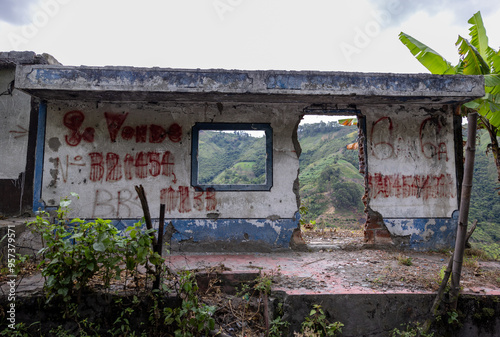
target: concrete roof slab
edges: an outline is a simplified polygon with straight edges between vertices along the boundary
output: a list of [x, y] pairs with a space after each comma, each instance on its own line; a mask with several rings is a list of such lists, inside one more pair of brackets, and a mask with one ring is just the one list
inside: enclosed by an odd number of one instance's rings
[[405, 102], [461, 103], [484, 96], [484, 80], [482, 76], [411, 74], [360, 73], [305, 71], [251, 71], [211, 69], [207, 70], [193, 69], [145, 68], [123, 67], [78, 67], [39, 65], [27, 65], [17, 67], [16, 78], [16, 87], [42, 99], [92, 100], [111, 101], [227, 101], [257, 102], [264, 103], [379, 104]]

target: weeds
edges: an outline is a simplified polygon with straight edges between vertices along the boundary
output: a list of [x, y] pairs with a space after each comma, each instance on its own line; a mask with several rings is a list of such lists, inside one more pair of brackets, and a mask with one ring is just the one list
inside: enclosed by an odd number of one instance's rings
[[413, 322], [411, 323], [406, 325], [405, 329], [402, 331], [396, 328], [392, 330], [392, 332], [391, 337], [395, 337], [399, 336], [404, 337], [433, 337], [435, 333], [429, 333], [425, 332], [424, 327], [419, 324], [421, 323], [417, 322]]
[[342, 327], [345, 325], [339, 322], [329, 323], [323, 310], [321, 306], [322, 305], [314, 304], [309, 314], [305, 319], [301, 326], [301, 334], [295, 333], [295, 336], [303, 337], [310, 336], [316, 336], [320, 337], [327, 336], [335, 336], [342, 333]]
[[29, 331], [31, 331], [29, 329], [33, 326], [41, 324], [38, 322], [31, 323], [28, 327], [25, 323], [21, 322], [20, 323], [16, 323], [13, 329], [8, 327], [1, 331], [0, 332], [0, 336], [21, 337], [28, 337], [32, 336]]
[[463, 260], [463, 266], [465, 267], [474, 268], [474, 269], [479, 267], [479, 261], [478, 263], [479, 258], [476, 256], [471, 256], [469, 257], [465, 256]]
[[268, 337], [279, 337], [283, 336], [287, 334], [290, 323], [286, 321], [283, 320], [283, 314], [284, 316], [283, 307], [283, 303], [279, 302], [277, 306], [276, 313], [276, 317], [270, 324], [269, 333]]
[[[447, 266], [442, 266], [439, 272], [437, 277], [437, 281], [439, 285], [440, 287], [442, 283], [447, 269]], [[447, 293], [448, 293], [450, 289], [450, 285], [448, 281], [447, 283], [444, 291]]]
[[413, 262], [412, 263], [412, 258], [408, 256], [404, 256], [400, 254], [397, 257], [398, 263], [402, 265], [408, 266], [412, 266]]
[[215, 321], [213, 317], [216, 308], [199, 302], [198, 293], [198, 286], [194, 277], [194, 274], [189, 271], [181, 271], [180, 276], [178, 290], [182, 300], [181, 307], [172, 309], [167, 307], [163, 310], [164, 318], [164, 323], [167, 325], [176, 324], [175, 336], [189, 337], [194, 336], [200, 336], [202, 333], [207, 334], [215, 328]]

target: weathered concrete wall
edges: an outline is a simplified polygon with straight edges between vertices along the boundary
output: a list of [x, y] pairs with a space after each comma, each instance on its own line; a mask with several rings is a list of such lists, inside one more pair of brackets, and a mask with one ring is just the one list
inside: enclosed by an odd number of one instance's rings
[[[341, 337], [384, 337], [393, 336], [392, 331], [396, 328], [402, 332], [406, 330], [406, 326], [418, 323], [423, 325], [436, 294], [379, 293], [375, 294], [313, 294], [289, 295], [274, 290], [269, 304], [270, 312], [270, 320], [278, 318], [277, 304], [283, 302], [281, 322], [289, 322], [288, 334], [283, 336], [294, 336], [294, 332], [300, 332], [302, 323], [309, 314], [314, 305], [321, 305], [328, 323], [341, 322], [343, 325]], [[458, 322], [448, 325], [448, 315], [444, 312], [440, 321], [433, 324], [430, 331], [436, 336], [477, 337], [498, 337], [500, 325], [500, 296], [462, 295], [458, 303]], [[51, 306], [44, 305], [46, 299], [43, 295], [21, 296], [16, 297], [16, 323], [23, 322], [25, 326], [33, 335], [43, 333], [62, 325], [68, 331], [76, 334], [79, 329], [78, 322], [66, 319], [61, 313], [68, 309], [66, 303], [51, 302]], [[80, 319], [84, 319], [98, 329], [102, 327], [104, 334], [120, 316], [124, 309], [124, 304], [132, 306], [132, 296], [96, 293], [83, 295], [77, 309]], [[146, 310], [152, 306], [151, 296], [134, 295], [134, 301], [141, 300], [139, 307], [145, 310], [136, 310], [129, 319], [131, 328], [141, 327], [148, 320], [151, 310]], [[253, 280], [240, 274], [238, 279], [231, 278], [226, 275], [222, 289], [224, 293], [229, 287], [231, 293], [236, 287], [241, 288], [242, 281], [246, 283]], [[159, 307], [165, 306], [174, 308], [181, 305], [179, 297], [162, 296]], [[0, 296], [0, 306], [7, 312], [9, 303], [8, 296]], [[10, 322], [4, 320], [0, 325], [0, 329], [5, 328]]]
[[14, 160], [4, 160], [11, 157], [13, 153], [23, 154], [27, 153], [29, 124], [31, 105], [31, 96], [18, 90], [14, 89], [15, 68], [9, 69], [0, 69], [0, 93], [3, 93], [0, 97], [0, 134], [2, 138], [1, 142], [0, 153], [1, 158], [4, 158], [0, 167], [0, 179], [17, 179], [21, 173], [25, 172], [26, 162], [26, 156], [20, 156]]
[[[283, 308], [284, 313], [283, 320], [290, 323], [290, 331], [300, 331], [301, 323], [317, 303], [321, 305], [328, 321], [332, 323], [337, 321], [343, 323], [342, 336], [349, 337], [361, 336], [372, 337], [392, 336], [392, 330], [396, 328], [405, 332], [407, 324], [418, 323], [423, 324], [428, 317], [428, 313], [436, 294], [393, 294], [374, 294], [302, 295], [290, 295], [286, 294], [279, 300], [284, 303]], [[448, 315], [444, 314], [441, 320], [433, 324], [431, 330], [438, 336], [448, 336], [473, 337], [477, 336], [490, 337], [498, 336], [500, 324], [500, 306], [498, 296], [482, 296], [462, 295], [458, 301], [459, 324], [447, 324]], [[483, 308], [487, 309], [489, 314], [485, 315]], [[279, 293], [274, 293], [279, 297]], [[289, 336], [294, 335], [290, 332]]]
[[[421, 74], [363, 74], [359, 73], [220, 70], [200, 70], [118, 67], [21, 66], [16, 70], [16, 87], [48, 102], [46, 128], [39, 126], [40, 143], [45, 143], [45, 152], [37, 153], [37, 159], [46, 156], [35, 172], [42, 182], [35, 194], [35, 205], [56, 206], [60, 197], [76, 191], [82, 197], [74, 206], [74, 214], [83, 217], [103, 217], [116, 219], [117, 226], [124, 226], [142, 215], [133, 185], [144, 184], [150, 202], [152, 216], [157, 217], [161, 196], [168, 196], [167, 220], [172, 219], [174, 228], [167, 236], [175, 242], [200, 247], [203, 240], [210, 249], [241, 249], [249, 243], [259, 242], [268, 247], [287, 247], [293, 228], [297, 226], [298, 192], [297, 177], [299, 148], [293, 138], [300, 114], [333, 114], [344, 111], [365, 116], [363, 132], [360, 137], [360, 148], [366, 157], [360, 163], [366, 175], [367, 192], [364, 199], [367, 211], [366, 240], [373, 243], [401, 243], [417, 249], [435, 248], [452, 245], [458, 204], [455, 148], [460, 141], [455, 134], [452, 107], [484, 95], [483, 77], [477, 76], [444, 76]], [[190, 185], [191, 128], [195, 122], [253, 123], [270, 123], [273, 129], [274, 181], [271, 191], [198, 192]]]
[[0, 52], [0, 159], [0, 192], [0, 215], [19, 215], [31, 212], [33, 200], [33, 183], [34, 157], [36, 142], [36, 135], [38, 104], [32, 96], [17, 89], [15, 85], [15, 78], [16, 68], [21, 65], [32, 64], [58, 64], [56, 60], [48, 54], [38, 55], [33, 52]]
[[[42, 200], [46, 206], [56, 207], [60, 198], [76, 191], [81, 197], [72, 207], [74, 216], [89, 218], [113, 218], [120, 228], [138, 220], [143, 213], [133, 186], [141, 184], [146, 188], [152, 216], [159, 217], [159, 203], [167, 203], [166, 220], [173, 220], [175, 232], [167, 234], [174, 250], [256, 250], [288, 247], [292, 231], [296, 227], [298, 204], [294, 182], [298, 174], [298, 146], [292, 139], [303, 107], [297, 104], [183, 103], [95, 103], [72, 101], [52, 101], [48, 103], [43, 169]], [[419, 249], [453, 246], [458, 205], [453, 114], [447, 106], [433, 107], [409, 104], [404, 106], [368, 106], [360, 110], [366, 118], [363, 139], [366, 144], [367, 219], [366, 238], [369, 243], [394, 243]], [[243, 123], [248, 122], [269, 123], [273, 129], [274, 181], [271, 191], [196, 191], [191, 185], [191, 128], [197, 122]]]
[[435, 107], [429, 106], [396, 106], [371, 107], [363, 110], [366, 115], [366, 134], [368, 170], [367, 175], [367, 194], [369, 213], [378, 220], [368, 224], [367, 229], [374, 231], [369, 239], [375, 242], [391, 238], [384, 234], [385, 230], [381, 224], [381, 220], [393, 238], [406, 238], [405, 243], [415, 248], [426, 248], [452, 245], [456, 226], [456, 212], [458, 208], [458, 190], [455, 148], [454, 115], [448, 106]]
[[31, 96], [14, 88], [14, 83], [15, 67], [0, 69], [0, 158], [2, 158], [0, 166], [0, 187], [2, 191], [0, 198], [0, 214], [13, 215], [17, 215], [30, 208], [31, 208], [32, 188], [32, 172], [26, 172], [27, 166], [28, 141], [30, 134], [30, 115], [32, 112], [32, 100]]
[[[42, 199], [46, 206], [57, 206], [61, 197], [68, 196], [75, 191], [81, 198], [72, 204], [72, 215], [85, 218], [139, 219], [144, 215], [133, 186], [144, 185], [152, 217], [159, 217], [159, 204], [167, 204], [166, 220], [172, 220], [177, 233], [174, 237], [181, 241], [204, 241], [212, 245], [217, 241], [231, 240], [237, 243], [258, 241], [273, 247], [287, 248], [293, 228], [297, 225], [296, 213], [298, 206], [293, 184], [297, 177], [299, 164], [295, 146], [292, 141], [292, 134], [299, 120], [299, 111], [295, 106], [287, 107], [275, 105], [243, 104], [152, 104], [130, 103], [123, 104], [50, 101], [47, 108], [43, 170]], [[196, 191], [191, 185], [191, 129], [196, 122], [253, 123], [270, 123], [273, 130], [273, 185], [270, 191]]]

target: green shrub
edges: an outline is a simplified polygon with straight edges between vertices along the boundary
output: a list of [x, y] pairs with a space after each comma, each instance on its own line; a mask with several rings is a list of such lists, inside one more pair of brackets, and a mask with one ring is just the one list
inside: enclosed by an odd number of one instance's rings
[[85, 221], [77, 218], [69, 221], [68, 217], [71, 200], [63, 198], [57, 211], [56, 221], [52, 223], [46, 219], [50, 216], [45, 212], [40, 212], [35, 221], [28, 224], [32, 230], [41, 234], [45, 246], [38, 252], [44, 259], [39, 265], [43, 267], [42, 274], [46, 279], [44, 287], [48, 294], [48, 302], [55, 296], [60, 295], [65, 301], [69, 301], [74, 294], [80, 296], [81, 292], [88, 288], [89, 282], [97, 273], [102, 274], [105, 288], [109, 288], [112, 279], [120, 279], [123, 264], [129, 270], [133, 270], [139, 265], [143, 265], [149, 262], [155, 265], [161, 265], [163, 261], [160, 256], [152, 251], [152, 237], [154, 230], [142, 230], [142, 223], [127, 228], [123, 234], [107, 220], [97, 219], [93, 221]]

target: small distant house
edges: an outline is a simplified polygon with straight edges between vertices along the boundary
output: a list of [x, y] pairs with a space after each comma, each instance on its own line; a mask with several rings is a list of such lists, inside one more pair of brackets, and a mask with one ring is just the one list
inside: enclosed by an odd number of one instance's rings
[[[76, 217], [112, 219], [119, 228], [138, 221], [143, 214], [133, 186], [142, 185], [146, 192], [152, 217], [158, 218], [161, 203], [166, 205], [165, 220], [172, 223], [172, 250], [236, 251], [270, 251], [289, 248], [293, 232], [299, 225], [299, 160], [301, 149], [297, 137], [297, 127], [304, 115], [351, 115], [358, 118], [359, 135], [358, 140], [360, 170], [365, 176], [364, 202], [366, 207], [365, 239], [368, 243], [400, 245], [416, 249], [426, 249], [453, 246], [457, 223], [463, 161], [460, 104], [484, 95], [483, 77], [302, 71], [262, 71], [62, 66], [31, 53], [0, 53], [0, 103], [2, 163], [0, 167], [1, 212], [6, 215], [57, 207], [61, 198], [75, 191], [81, 198], [72, 204], [72, 215]], [[256, 182], [221, 183], [205, 177], [203, 136], [211, 132], [258, 132], [263, 139], [260, 150], [266, 154], [260, 168], [266, 178]]]

